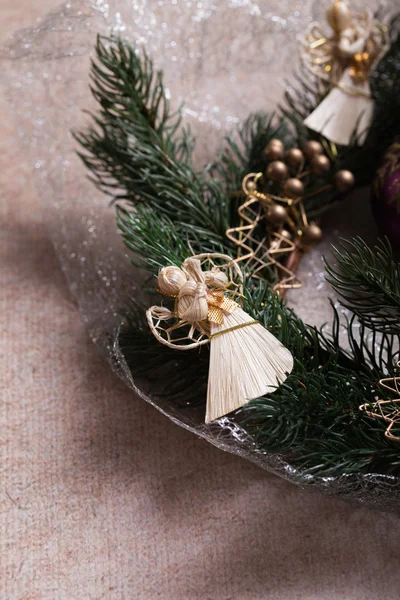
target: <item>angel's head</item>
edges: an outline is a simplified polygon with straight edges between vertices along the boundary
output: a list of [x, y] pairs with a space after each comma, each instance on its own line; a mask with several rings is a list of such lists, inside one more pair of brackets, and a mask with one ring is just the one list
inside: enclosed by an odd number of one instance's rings
[[352, 19], [352, 14], [349, 6], [347, 0], [336, 0], [333, 4], [327, 11], [326, 17], [329, 24], [337, 35], [339, 35], [351, 25]]

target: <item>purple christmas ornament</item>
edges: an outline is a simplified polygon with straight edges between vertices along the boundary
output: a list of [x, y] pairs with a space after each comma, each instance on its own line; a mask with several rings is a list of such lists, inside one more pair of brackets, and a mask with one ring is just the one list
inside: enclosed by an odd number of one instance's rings
[[386, 235], [393, 245], [400, 246], [400, 143], [394, 143], [390, 147], [386, 154], [381, 166], [378, 170], [373, 183], [372, 190], [372, 206], [375, 218], [382, 233]]

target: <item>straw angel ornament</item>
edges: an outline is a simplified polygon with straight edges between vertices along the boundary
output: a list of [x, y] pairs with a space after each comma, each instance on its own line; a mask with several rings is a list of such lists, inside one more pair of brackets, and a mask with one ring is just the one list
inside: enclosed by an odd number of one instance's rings
[[[158, 277], [158, 292], [175, 300], [174, 310], [154, 305], [146, 311], [147, 319], [151, 330], [159, 342], [177, 350], [188, 350], [210, 344], [210, 360], [205, 422], [210, 422], [239, 408], [252, 399], [257, 398], [275, 390], [293, 369], [293, 357], [281, 342], [243, 310], [236, 301], [242, 294], [242, 273], [237, 264], [228, 256], [221, 254], [202, 254], [185, 260], [181, 267], [169, 266], [160, 270]], [[211, 267], [203, 271], [203, 265]]]
[[346, 0], [336, 0], [327, 13], [327, 20], [332, 30], [332, 34], [326, 34], [319, 23], [312, 23], [307, 30], [305, 37], [301, 42], [301, 58], [306, 67], [323, 82], [327, 82], [331, 90], [320, 104], [304, 121], [306, 126], [323, 135], [336, 144], [349, 145], [352, 137], [355, 133], [360, 144], [364, 141], [372, 120], [373, 104], [368, 78], [372, 70], [388, 48], [388, 37], [387, 28], [374, 19], [370, 9], [366, 8], [363, 13], [352, 13]]

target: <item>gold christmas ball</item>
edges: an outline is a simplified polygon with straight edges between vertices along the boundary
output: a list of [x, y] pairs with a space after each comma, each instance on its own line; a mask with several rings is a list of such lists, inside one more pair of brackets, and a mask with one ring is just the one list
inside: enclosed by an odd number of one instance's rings
[[284, 148], [282, 141], [276, 138], [272, 138], [264, 150], [265, 157], [269, 160], [278, 160], [283, 156]]
[[312, 158], [311, 163], [311, 168], [313, 172], [314, 173], [318, 175], [322, 175], [329, 171], [331, 165], [329, 160], [327, 156], [323, 154], [317, 154]]
[[335, 178], [335, 184], [338, 191], [342, 193], [348, 192], [354, 186], [355, 180], [354, 176], [352, 172], [348, 170], [341, 170], [336, 173]]
[[310, 247], [322, 240], [322, 231], [320, 227], [314, 223], [310, 223], [309, 225], [302, 227], [301, 231], [302, 233], [300, 237], [300, 242], [302, 246], [306, 248]]
[[268, 165], [266, 174], [269, 179], [276, 182], [281, 182], [285, 180], [288, 176], [288, 169], [284, 162], [277, 160], [275, 160]]
[[287, 209], [281, 205], [276, 204], [269, 207], [267, 211], [267, 218], [270, 223], [274, 225], [281, 225], [287, 219], [288, 213]]
[[248, 193], [250, 193], [256, 190], [257, 189], [257, 185], [255, 181], [251, 180], [245, 183], [245, 186]]
[[284, 194], [289, 198], [294, 199], [298, 198], [303, 195], [304, 191], [304, 186], [301, 180], [297, 178], [289, 178], [285, 183], [283, 189]]
[[321, 154], [323, 154], [323, 148], [321, 144], [317, 141], [315, 140], [310, 140], [304, 145], [303, 150], [303, 152], [306, 157], [310, 160], [315, 156]]
[[285, 155], [285, 159], [287, 164], [292, 168], [296, 169], [300, 167], [304, 160], [304, 156], [302, 151], [298, 148], [292, 148], [287, 151]]

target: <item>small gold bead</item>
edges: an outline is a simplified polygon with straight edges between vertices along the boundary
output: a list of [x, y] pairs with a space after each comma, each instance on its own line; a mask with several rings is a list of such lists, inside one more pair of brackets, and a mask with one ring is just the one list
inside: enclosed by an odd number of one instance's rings
[[286, 152], [285, 157], [286, 162], [290, 167], [295, 169], [299, 168], [304, 161], [304, 156], [302, 151], [298, 148], [294, 148], [290, 149]]
[[323, 149], [322, 144], [315, 140], [310, 140], [304, 145], [303, 150], [304, 154], [308, 160], [310, 160], [315, 156], [321, 154], [323, 154]]
[[288, 215], [288, 211], [283, 205], [276, 204], [269, 207], [267, 211], [267, 218], [270, 223], [274, 225], [280, 225], [286, 221]]
[[288, 230], [284, 229], [283, 228], [280, 232], [280, 235], [285, 239], [290, 240], [292, 236], [290, 232]]
[[282, 150], [283, 152], [284, 146], [284, 145], [281, 139], [277, 138], [272, 138], [269, 143], [269, 145], [276, 146], [276, 147], [280, 147]]
[[304, 192], [304, 186], [301, 180], [297, 178], [289, 178], [285, 183], [283, 189], [284, 194], [289, 198], [294, 199], [298, 198], [302, 196]]
[[246, 189], [247, 192], [250, 193], [256, 190], [257, 189], [257, 185], [256, 185], [255, 181], [251, 180], [249, 181], [247, 181], [245, 185]]
[[355, 179], [353, 173], [348, 170], [341, 170], [336, 173], [335, 178], [335, 184], [338, 191], [342, 193], [348, 192], [351, 188], [352, 189], [355, 183]]
[[266, 174], [269, 179], [276, 182], [281, 182], [285, 180], [288, 176], [288, 169], [286, 165], [281, 161], [276, 160], [272, 162], [268, 165]]
[[308, 249], [318, 242], [322, 240], [322, 231], [320, 227], [314, 223], [309, 223], [311, 224], [301, 227], [301, 234], [299, 238], [300, 243], [303, 248]]
[[331, 165], [329, 160], [327, 156], [323, 154], [317, 154], [312, 158], [311, 163], [311, 168], [313, 172], [314, 173], [318, 175], [322, 175], [329, 171]]
[[268, 160], [278, 160], [283, 156], [284, 148], [282, 141], [276, 138], [272, 138], [264, 150], [264, 154]]

